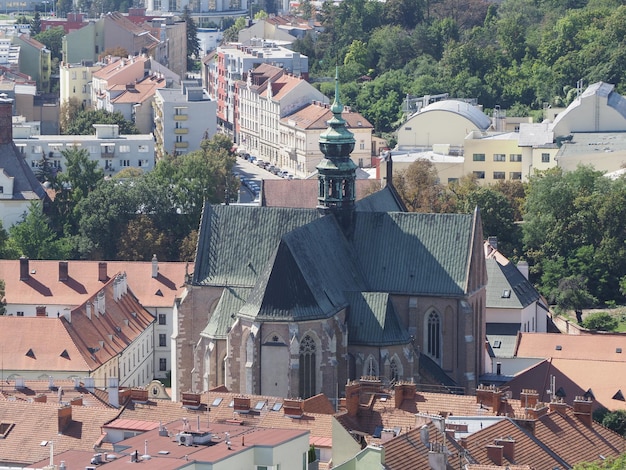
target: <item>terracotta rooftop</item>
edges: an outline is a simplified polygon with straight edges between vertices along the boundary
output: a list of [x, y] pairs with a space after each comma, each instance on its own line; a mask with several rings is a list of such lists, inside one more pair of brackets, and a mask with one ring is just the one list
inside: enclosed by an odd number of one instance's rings
[[575, 397], [580, 395], [591, 394], [595, 400], [597, 406], [603, 406], [609, 410], [626, 409], [626, 387], [622, 379], [626, 374], [626, 364], [622, 362], [571, 359], [559, 359], [551, 358], [543, 361], [519, 373], [507, 384], [514, 397], [518, 397], [522, 389], [530, 388], [539, 391], [539, 401], [549, 402], [550, 377], [554, 376], [555, 384], [555, 391], [562, 391], [561, 395], [566, 402], [572, 404]]
[[152, 277], [152, 262], [104, 261], [104, 281], [100, 280], [100, 261], [67, 261], [68, 277], [66, 281], [59, 281], [60, 261], [28, 260], [29, 280], [20, 281], [20, 260], [0, 260], [0, 278], [5, 281], [6, 303], [11, 304], [46, 305], [50, 314], [56, 315], [53, 305], [80, 305], [96, 292], [117, 272], [126, 272], [129, 287], [144, 307], [173, 307], [175, 298], [181, 295], [184, 289], [185, 274], [193, 272], [193, 264], [165, 262], [158, 262], [158, 277]]
[[[327, 121], [334, 116], [330, 110], [330, 104], [325, 104], [316, 102], [309, 104], [303, 108], [281, 119], [282, 123], [305, 129], [317, 129], [322, 130], [328, 127]], [[345, 107], [341, 117], [346, 121], [347, 129], [362, 128], [373, 128], [373, 126], [364, 116], [357, 112], [353, 112]]]
[[[128, 79], [128, 71], [133, 70], [136, 77], [143, 77], [145, 62], [149, 61], [149, 57], [141, 56], [126, 58], [114, 58], [110, 64], [106, 65], [97, 71], [93, 72], [92, 77], [106, 80], [109, 86], [116, 84], [126, 84]], [[119, 79], [115, 80], [117, 76]]]
[[166, 86], [166, 79], [152, 75], [133, 85], [119, 84], [109, 88], [109, 91], [121, 91], [121, 93], [110, 101], [113, 103], [141, 103], [153, 97], [156, 90]]
[[516, 352], [516, 357], [537, 358], [582, 359], [582, 360], [597, 361], [626, 362], [626, 335], [605, 333], [572, 335], [549, 333], [521, 333]]
[[[317, 190], [318, 181], [315, 179], [293, 180], [281, 179], [266, 179], [262, 180], [261, 199], [261, 205], [268, 207], [314, 208], [317, 207]], [[372, 193], [373, 185], [378, 184], [372, 180], [356, 179], [356, 199], [357, 201]], [[376, 191], [378, 187], [374, 185]]]
[[108, 402], [85, 388], [83, 383], [68, 379], [56, 379], [51, 377], [49, 380], [25, 380], [19, 384], [14, 380], [6, 380], [2, 379], [0, 383], [0, 400], [28, 402], [38, 401], [40, 402], [60, 405], [69, 403], [73, 403], [77, 406], [84, 406], [106, 408], [111, 408]]
[[55, 453], [63, 452], [68, 450], [93, 451], [94, 446], [101, 436], [101, 426], [117, 416], [118, 410], [98, 407], [76, 406], [59, 407], [57, 403], [30, 403], [17, 401], [0, 401], [0, 428], [3, 432], [4, 437], [0, 440], [0, 462], [5, 465], [26, 465], [49, 458], [51, 442]]

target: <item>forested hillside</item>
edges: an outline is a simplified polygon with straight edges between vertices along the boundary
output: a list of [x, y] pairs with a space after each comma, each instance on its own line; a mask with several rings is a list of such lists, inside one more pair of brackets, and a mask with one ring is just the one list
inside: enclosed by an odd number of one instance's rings
[[[547, 105], [567, 105], [573, 98], [577, 81], [582, 79], [585, 85], [598, 81], [615, 84], [618, 92], [625, 93], [624, 79], [626, 67], [626, 6], [615, 0], [506, 0], [500, 4], [477, 0], [386, 0], [342, 0], [338, 5], [326, 1], [317, 17], [325, 29], [316, 38], [308, 37], [296, 43], [295, 48], [308, 56], [313, 79], [332, 76], [335, 65], [341, 65], [342, 99], [367, 117], [379, 133], [394, 131], [401, 116], [401, 102], [406, 95], [449, 93], [451, 97], [474, 98], [487, 109], [498, 106], [509, 111], [509, 115], [522, 115]], [[310, 5], [305, 2], [301, 8], [308, 12]]]

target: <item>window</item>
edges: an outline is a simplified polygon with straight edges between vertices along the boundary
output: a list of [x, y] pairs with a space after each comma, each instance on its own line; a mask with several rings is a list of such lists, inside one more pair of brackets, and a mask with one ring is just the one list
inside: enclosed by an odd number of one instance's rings
[[505, 162], [506, 160], [506, 155], [504, 154], [494, 154], [493, 157], [493, 161], [496, 162]]
[[159, 361], [159, 370], [162, 371], [166, 371], [167, 369], [167, 359], [165, 358], [160, 358]]
[[550, 161], [550, 154], [548, 153], [542, 153], [541, 159], [542, 157], [542, 163], [549, 163]]
[[316, 345], [313, 339], [307, 335], [303, 339], [300, 345], [299, 354], [299, 385], [300, 397], [305, 398], [309, 398], [316, 394], [316, 375], [317, 371], [316, 366]]
[[392, 382], [396, 382], [399, 380], [398, 365], [396, 361], [395, 356], [390, 362], [390, 378]]
[[121, 159], [120, 162], [121, 167], [129, 167], [130, 165], [130, 160], [126, 159]]
[[161, 325], [166, 325], [166, 314], [158, 314], [158, 324]]
[[120, 145], [118, 148], [120, 153], [129, 153], [130, 151], [130, 146], [128, 145]]
[[522, 179], [522, 175], [521, 172], [510, 172], [510, 174], [509, 179], [514, 180], [520, 180]]
[[25, 316], [24, 315], [24, 312], [22, 311], [17, 311], [16, 314], [16, 316], [21, 317]]
[[485, 161], [485, 154], [473, 154], [473, 161]]
[[86, 80], [87, 78], [87, 73], [88, 72], [84, 71], [82, 73], [82, 78]]
[[440, 322], [439, 315], [434, 311], [429, 314], [428, 318], [427, 331], [427, 349], [428, 355], [435, 359], [440, 359]]
[[166, 334], [159, 334], [159, 346], [162, 347], [166, 347], [167, 343], [166, 336]]
[[522, 155], [520, 154], [510, 154], [510, 162], [521, 162], [522, 160]]
[[364, 150], [365, 148], [365, 144], [363, 140], [360, 141], [360, 146], [359, 148], [360, 150]]
[[149, 152], [149, 146], [147, 145], [138, 145], [138, 152], [142, 153], [146, 153]]
[[485, 177], [485, 172], [483, 171], [474, 171], [473, 174], [476, 179], [484, 179]]
[[496, 180], [504, 180], [505, 178], [505, 172], [493, 172], [493, 179]]
[[182, 136], [178, 135], [176, 137], [176, 142], [181, 142], [183, 141]]

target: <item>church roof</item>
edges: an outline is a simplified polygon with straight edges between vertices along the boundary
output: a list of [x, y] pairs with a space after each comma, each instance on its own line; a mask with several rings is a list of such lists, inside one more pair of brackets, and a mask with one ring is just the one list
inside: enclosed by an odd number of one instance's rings
[[348, 323], [350, 343], [372, 346], [382, 346], [407, 343], [411, 340], [408, 332], [401, 326], [388, 293], [372, 292], [352, 292], [347, 295], [350, 302], [350, 314], [348, 318]]
[[250, 293], [251, 288], [236, 288], [228, 287], [223, 290], [222, 295], [205, 329], [201, 332], [201, 336], [204, 336], [217, 339], [225, 339], [233, 322], [232, 314], [239, 311], [246, 301]]

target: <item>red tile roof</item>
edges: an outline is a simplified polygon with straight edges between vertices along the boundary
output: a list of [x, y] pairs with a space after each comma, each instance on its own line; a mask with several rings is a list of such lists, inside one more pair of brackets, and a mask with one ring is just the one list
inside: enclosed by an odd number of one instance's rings
[[[315, 179], [295, 180], [280, 179], [262, 180], [261, 201], [262, 205], [268, 207], [316, 208], [318, 203], [316, 187], [320, 183]], [[380, 189], [380, 183], [376, 181], [363, 179], [356, 179], [356, 199], [357, 201]]]
[[[30, 280], [20, 282], [20, 260], [0, 260], [0, 278], [5, 281], [6, 302], [10, 304], [47, 305], [49, 314], [56, 314], [53, 305], [80, 305], [102, 288], [105, 283], [99, 280], [99, 261], [68, 261], [68, 281], [59, 281], [59, 261], [29, 260]], [[152, 278], [152, 263], [148, 262], [106, 261], [107, 278], [118, 272], [126, 272], [128, 285], [144, 307], [173, 307], [175, 298], [181, 295], [184, 289], [185, 275], [193, 271], [193, 264], [174, 262], [158, 262], [158, 277]]]
[[[310, 104], [290, 115], [283, 118], [280, 122], [304, 129], [326, 129], [328, 126], [327, 121], [334, 116], [330, 110], [330, 104], [324, 104], [315, 102]], [[373, 128], [373, 125], [363, 116], [357, 112], [353, 112], [346, 107], [341, 117], [346, 121], [347, 128]]]
[[[55, 454], [69, 450], [93, 451], [94, 445], [101, 436], [101, 426], [117, 416], [118, 410], [98, 407], [74, 406], [59, 408], [58, 404], [38, 403], [30, 403], [19, 401], [0, 401], [0, 423], [13, 424], [11, 428], [0, 441], [0, 463], [7, 465], [26, 465], [49, 458], [52, 441]], [[59, 414], [61, 409], [67, 412], [71, 411], [71, 418], [68, 422], [68, 426], [59, 431]]]
[[605, 333], [573, 335], [549, 333], [521, 333], [516, 352], [516, 357], [540, 358], [578, 359], [596, 361], [626, 362], [626, 335]]

